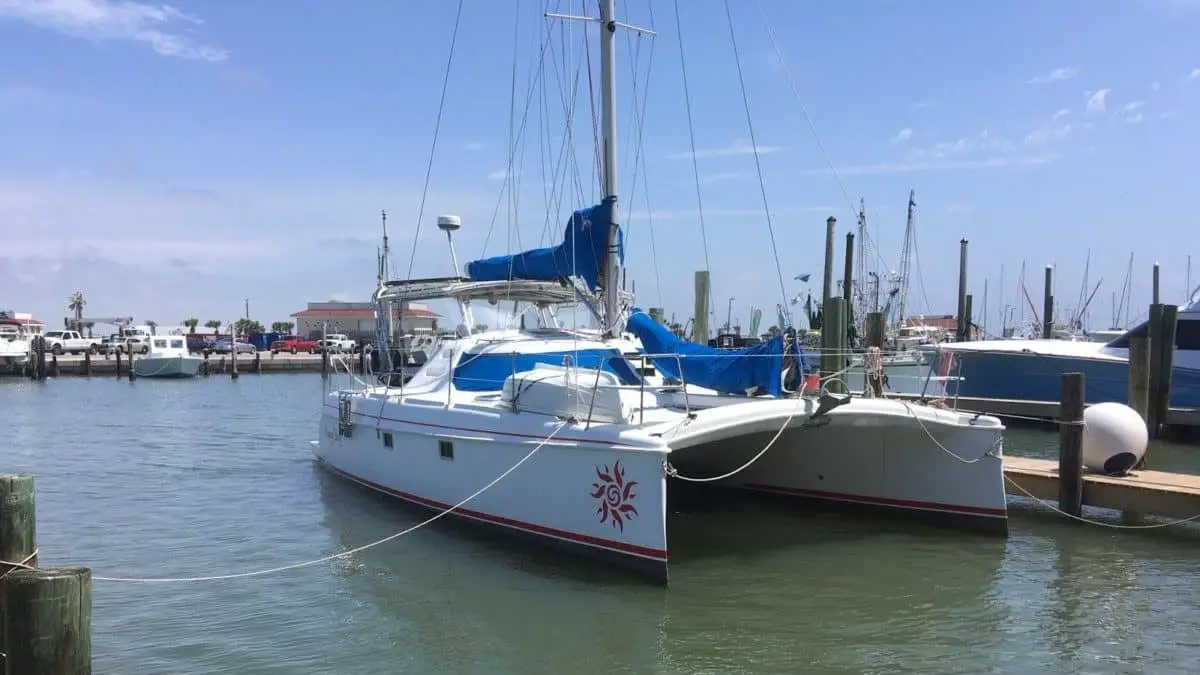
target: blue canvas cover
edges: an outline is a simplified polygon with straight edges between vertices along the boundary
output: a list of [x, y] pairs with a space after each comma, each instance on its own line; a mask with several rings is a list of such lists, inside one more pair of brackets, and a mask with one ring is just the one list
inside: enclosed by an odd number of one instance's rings
[[[665, 375], [692, 384], [731, 394], [744, 394], [756, 388], [768, 394], [779, 396], [783, 390], [782, 376], [786, 355], [785, 335], [777, 335], [768, 341], [742, 349], [719, 349], [687, 341], [678, 337], [647, 314], [635, 307], [626, 328], [638, 338], [646, 354], [679, 354], [679, 359], [667, 356], [652, 359], [655, 368]], [[794, 347], [796, 364], [802, 372], [807, 371], [807, 365], [797, 343]]]
[[589, 289], [594, 291], [603, 266], [610, 228], [617, 228], [619, 262], [623, 263], [623, 234], [612, 220], [614, 198], [608, 198], [598, 205], [575, 211], [567, 224], [563, 243], [553, 247], [537, 249], [515, 254], [480, 259], [468, 263], [466, 271], [469, 278], [476, 281], [523, 280], [552, 281], [573, 276], [581, 277], [587, 284]]
[[453, 371], [453, 386], [460, 391], [499, 391], [508, 377], [513, 374], [533, 370], [537, 364], [564, 365], [567, 357], [574, 366], [586, 370], [593, 370], [599, 367], [603, 370], [617, 375], [623, 384], [636, 386], [640, 381], [640, 377], [617, 349], [584, 349], [579, 350], [527, 353], [511, 353], [465, 354]]

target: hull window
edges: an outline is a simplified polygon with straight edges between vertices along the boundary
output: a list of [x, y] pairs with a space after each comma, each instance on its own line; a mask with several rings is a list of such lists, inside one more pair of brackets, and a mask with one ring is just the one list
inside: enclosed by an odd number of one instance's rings
[[445, 440], [439, 440], [439, 453], [441, 458], [446, 459], [453, 460], [454, 456], [453, 442]]
[[391, 432], [383, 432], [382, 437], [384, 447], [391, 449], [394, 447], [394, 441], [393, 436]]

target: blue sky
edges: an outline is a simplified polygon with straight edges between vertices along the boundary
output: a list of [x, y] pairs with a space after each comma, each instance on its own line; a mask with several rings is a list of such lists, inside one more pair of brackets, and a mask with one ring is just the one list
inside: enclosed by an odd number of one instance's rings
[[[84, 289], [91, 315], [129, 314], [162, 323], [237, 316], [248, 296], [254, 316], [267, 324], [320, 299], [366, 299], [372, 286], [380, 209], [388, 210], [396, 266], [407, 272], [458, 2], [379, 1], [258, 3], [215, 0], [164, 5], [116, 0], [0, 0], [0, 305], [59, 321], [67, 292]], [[799, 291], [794, 274], [821, 271], [825, 217], [839, 218], [838, 254], [862, 196], [883, 265], [898, 265], [908, 190], [916, 189], [919, 262], [924, 292], [914, 280], [909, 311], [953, 312], [959, 238], [971, 241], [970, 280], [978, 312], [988, 279], [990, 324], [1016, 299], [1016, 274], [1024, 260], [1031, 294], [1040, 308], [1041, 269], [1056, 263], [1060, 305], [1076, 305], [1087, 250], [1091, 248], [1091, 283], [1105, 279], [1091, 310], [1093, 327], [1106, 327], [1132, 251], [1134, 318], [1149, 301], [1150, 264], [1161, 261], [1164, 299], [1181, 302], [1200, 198], [1194, 189], [1200, 112], [1200, 1], [1155, 0], [974, 3], [868, 0], [821, 4], [770, 0], [750, 0], [729, 1], [766, 196], [789, 295]], [[691, 309], [691, 271], [705, 265], [680, 66], [683, 39], [704, 219], [718, 324], [730, 295], [743, 322], [751, 303], [763, 307], [767, 326], [781, 295], [723, 1], [682, 0], [678, 25], [669, 0], [618, 2], [621, 18], [659, 31], [654, 41], [619, 36], [621, 192], [628, 235], [628, 271], [642, 305], [664, 305], [684, 321]], [[587, 73], [580, 76], [571, 128], [579, 188], [564, 190], [552, 171], [567, 122], [563, 83], [582, 61], [586, 25], [545, 21], [542, 2], [465, 0], [413, 269], [415, 275], [446, 275], [449, 256], [432, 223], [440, 212], [463, 216], [459, 260], [541, 244], [548, 221], [556, 239], [569, 212], [595, 198]], [[532, 100], [526, 131], [510, 145], [510, 104], [515, 90], [517, 120]], [[530, 85], [543, 45], [544, 85]], [[549, 3], [551, 10], [584, 13], [580, 3]], [[633, 81], [646, 116], [639, 135]], [[774, 52], [772, 29], [791, 81]]]

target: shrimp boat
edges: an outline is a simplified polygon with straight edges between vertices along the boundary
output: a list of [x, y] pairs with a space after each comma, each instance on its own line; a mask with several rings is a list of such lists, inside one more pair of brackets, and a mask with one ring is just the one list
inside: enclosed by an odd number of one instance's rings
[[[457, 217], [439, 217], [438, 226], [447, 234], [454, 277], [390, 280], [382, 263], [375, 297], [379, 380], [326, 391], [314, 451], [318, 465], [341, 478], [400, 500], [606, 560], [665, 583], [668, 575], [668, 495], [686, 482], [881, 507], [997, 533], [1008, 531], [1001, 459], [1004, 427], [998, 419], [913, 403], [832, 395], [813, 382], [797, 336], [793, 331], [741, 350], [722, 350], [681, 341], [632, 304], [632, 296], [621, 290], [625, 248], [618, 217], [613, 68], [614, 0], [600, 2], [603, 200], [570, 215], [561, 245], [471, 261], [459, 275], [452, 234], [461, 226]], [[462, 325], [428, 349], [429, 359], [409, 378], [393, 373], [390, 319], [404, 302], [450, 300], [457, 304]], [[478, 331], [471, 303], [511, 309], [522, 327]], [[565, 308], [585, 307], [597, 328], [572, 327], [561, 317]]]
[[133, 361], [135, 376], [144, 378], [186, 378], [197, 377], [202, 359], [190, 353], [186, 345], [186, 338], [182, 335], [172, 335], [168, 336], [151, 336], [147, 353], [139, 359]]

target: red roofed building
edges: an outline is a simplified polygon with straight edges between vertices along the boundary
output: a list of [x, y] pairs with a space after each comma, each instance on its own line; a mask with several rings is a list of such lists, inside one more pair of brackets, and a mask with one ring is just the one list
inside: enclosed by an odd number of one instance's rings
[[[356, 340], [372, 341], [375, 337], [375, 316], [372, 304], [365, 302], [309, 302], [307, 308], [291, 315], [296, 321], [295, 334], [318, 340], [323, 332], [345, 334]], [[410, 303], [406, 308], [397, 311], [398, 329], [401, 334], [436, 332], [440, 316], [421, 303]]]

